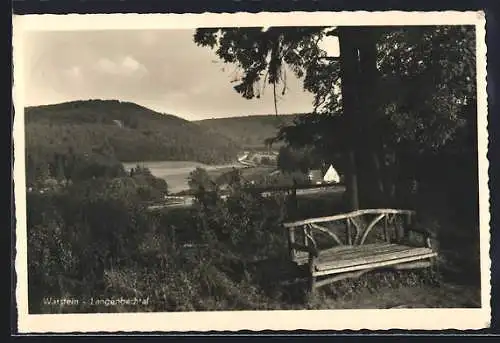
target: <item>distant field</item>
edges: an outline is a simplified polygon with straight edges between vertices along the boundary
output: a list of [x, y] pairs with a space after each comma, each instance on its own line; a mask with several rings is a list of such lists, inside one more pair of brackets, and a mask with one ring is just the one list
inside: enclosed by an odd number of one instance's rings
[[170, 193], [177, 193], [181, 191], [189, 189], [187, 178], [192, 171], [198, 167], [206, 169], [212, 177], [214, 177], [230, 170], [233, 168], [240, 168], [243, 166], [238, 163], [219, 165], [207, 165], [202, 163], [190, 161], [140, 161], [138, 162], [123, 163], [125, 169], [129, 170], [138, 164], [145, 167], [149, 168], [154, 176], [164, 179], [168, 183]]
[[202, 163], [190, 161], [140, 161], [138, 162], [123, 163], [124, 167], [127, 171], [136, 166], [139, 165], [146, 167], [151, 170], [152, 174], [157, 177], [164, 179], [168, 183], [170, 193], [177, 193], [189, 189], [188, 181], [188, 177], [191, 172], [198, 167], [205, 169], [213, 180], [224, 173], [228, 172], [234, 168], [241, 169], [243, 177], [250, 181], [262, 175], [272, 172], [275, 168], [267, 166], [247, 167], [239, 163], [216, 165], [207, 165]]

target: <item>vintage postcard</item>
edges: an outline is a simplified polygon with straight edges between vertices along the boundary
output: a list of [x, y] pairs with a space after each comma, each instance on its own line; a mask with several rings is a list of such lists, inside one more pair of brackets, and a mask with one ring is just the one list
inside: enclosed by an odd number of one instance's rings
[[490, 326], [489, 190], [488, 185], [485, 15], [481, 12], [292, 12], [288, 13], [180, 14], [25, 15], [13, 17], [15, 236], [16, 297], [19, 333], [282, 330], [478, 329]]

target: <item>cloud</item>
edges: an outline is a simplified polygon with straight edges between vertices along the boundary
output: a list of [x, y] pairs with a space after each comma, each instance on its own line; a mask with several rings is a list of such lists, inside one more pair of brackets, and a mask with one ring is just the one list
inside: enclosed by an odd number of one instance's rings
[[99, 69], [104, 72], [109, 73], [117, 73], [117, 64], [110, 60], [106, 58], [102, 58], [98, 61], [97, 65], [98, 69]]
[[68, 76], [72, 78], [77, 79], [81, 78], [82, 76], [81, 68], [77, 66], [73, 66], [71, 67], [65, 71]]
[[126, 56], [119, 62], [111, 60], [107, 58], [101, 58], [97, 63], [97, 68], [102, 72], [110, 74], [121, 75], [125, 75], [125, 76], [137, 74], [143, 74], [147, 73], [146, 67], [130, 56]]
[[124, 58], [122, 62], [122, 67], [128, 70], [134, 71], [138, 70], [142, 67], [144, 67], [141, 64], [134, 59], [129, 56], [128, 56]]
[[[260, 99], [247, 100], [235, 91], [231, 82], [234, 66], [221, 63], [214, 51], [196, 45], [193, 41], [194, 30], [110, 30], [106, 31], [38, 32], [29, 35], [26, 45], [26, 104], [35, 105], [82, 99], [116, 99], [135, 102], [162, 112], [178, 115], [189, 119], [266, 113], [274, 113], [274, 103], [271, 90], [267, 89]], [[279, 113], [292, 113], [312, 111], [312, 94], [303, 91], [302, 81], [295, 78], [294, 73], [287, 73], [288, 92], [278, 103]]]

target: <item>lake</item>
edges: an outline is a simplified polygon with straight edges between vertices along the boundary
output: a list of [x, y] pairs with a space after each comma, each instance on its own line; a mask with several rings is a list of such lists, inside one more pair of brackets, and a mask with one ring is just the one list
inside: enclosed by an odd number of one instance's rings
[[198, 167], [206, 169], [209, 172], [216, 173], [220, 173], [233, 168], [240, 168], [244, 166], [239, 163], [216, 165], [207, 165], [202, 163], [190, 161], [141, 161], [137, 162], [130, 162], [122, 163], [126, 171], [128, 171], [132, 168], [137, 166], [138, 164], [149, 169], [155, 177], [164, 179], [167, 183], [169, 188], [169, 193], [177, 193], [181, 191], [189, 189], [187, 178], [192, 171]]

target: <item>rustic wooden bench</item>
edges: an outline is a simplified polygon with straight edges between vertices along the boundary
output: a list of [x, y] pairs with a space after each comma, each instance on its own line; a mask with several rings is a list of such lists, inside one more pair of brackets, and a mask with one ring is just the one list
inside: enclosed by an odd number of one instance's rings
[[425, 230], [415, 228], [415, 212], [408, 210], [386, 209], [365, 209], [352, 212], [326, 217], [308, 219], [284, 224], [288, 234], [288, 242], [290, 257], [297, 266], [306, 270], [309, 280], [309, 289], [312, 293], [321, 286], [347, 278], [358, 277], [367, 272], [381, 268], [407, 269], [433, 267], [437, 254], [431, 246], [431, 234]]

